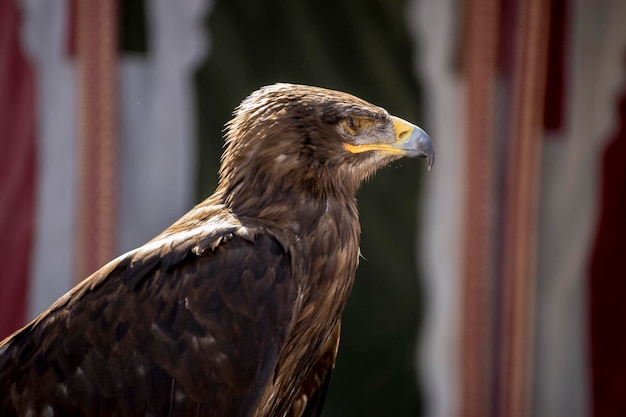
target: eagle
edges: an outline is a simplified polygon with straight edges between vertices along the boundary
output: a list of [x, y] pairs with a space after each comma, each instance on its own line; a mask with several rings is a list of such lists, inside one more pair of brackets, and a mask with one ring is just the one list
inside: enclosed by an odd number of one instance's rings
[[422, 129], [350, 94], [317, 87], [280, 83], [259, 88], [240, 103], [227, 127], [217, 190], [149, 242], [114, 259], [69, 291], [30, 323], [0, 343], [0, 416], [220, 416], [239, 417], [285, 416], [295, 417], [320, 415], [339, 344], [341, 315], [352, 287], [359, 259], [359, 222], [355, 195], [361, 183], [378, 169], [402, 157], [427, 157], [429, 169], [435, 159], [432, 141]]

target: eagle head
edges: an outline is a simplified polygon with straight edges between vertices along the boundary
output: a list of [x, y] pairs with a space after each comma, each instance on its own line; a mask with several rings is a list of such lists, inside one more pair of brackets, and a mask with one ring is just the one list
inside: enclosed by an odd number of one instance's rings
[[220, 185], [225, 191], [228, 200], [236, 201], [239, 196], [266, 196], [266, 200], [275, 202], [294, 194], [326, 197], [339, 194], [353, 196], [362, 182], [380, 168], [401, 157], [426, 157], [430, 168], [435, 159], [432, 141], [422, 129], [397, 117], [390, 116], [386, 110], [346, 93], [310, 86], [281, 83], [264, 87], [250, 94], [235, 110], [233, 119], [227, 125], [225, 150], [220, 171]]

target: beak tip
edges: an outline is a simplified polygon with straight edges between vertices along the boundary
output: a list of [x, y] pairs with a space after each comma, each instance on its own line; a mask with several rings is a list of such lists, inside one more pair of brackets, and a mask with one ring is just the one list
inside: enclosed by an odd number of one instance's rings
[[435, 157], [434, 148], [433, 150], [431, 146], [431, 152], [426, 156], [428, 165], [428, 171], [432, 171], [431, 170], [434, 165], [435, 161]]
[[435, 160], [435, 153], [433, 145], [431, 139], [425, 131], [418, 127], [415, 127], [419, 137], [419, 139], [417, 142], [417, 149], [420, 154], [427, 159], [428, 171], [432, 170]]

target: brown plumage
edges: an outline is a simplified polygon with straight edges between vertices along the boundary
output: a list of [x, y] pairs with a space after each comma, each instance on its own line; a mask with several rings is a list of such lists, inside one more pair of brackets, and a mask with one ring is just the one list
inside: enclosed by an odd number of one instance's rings
[[228, 129], [217, 191], [148, 243], [111, 261], [51, 306], [35, 320], [0, 343], [0, 416], [314, 416], [320, 413], [339, 341], [340, 317], [351, 288], [358, 262], [360, 229], [355, 196], [359, 184], [379, 168], [404, 155], [433, 157], [432, 143], [420, 128], [388, 115], [386, 111], [348, 94], [307, 86], [277, 84], [255, 91], [238, 107]]

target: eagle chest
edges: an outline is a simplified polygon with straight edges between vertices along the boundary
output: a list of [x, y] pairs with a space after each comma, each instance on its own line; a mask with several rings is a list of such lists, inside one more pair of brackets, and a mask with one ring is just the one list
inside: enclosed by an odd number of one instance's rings
[[[298, 415], [299, 405], [310, 386], [320, 383], [327, 368], [333, 368], [339, 337], [339, 327], [340, 317], [352, 287], [358, 262], [358, 229], [351, 231], [351, 239], [339, 235], [331, 236], [331, 233], [340, 233], [337, 227], [328, 228], [329, 222], [320, 222], [319, 227], [328, 227], [324, 230], [318, 230], [313, 234], [317, 238], [305, 240], [305, 244], [300, 248], [308, 253], [303, 258], [309, 259], [307, 267], [308, 274], [303, 278], [295, 317], [284, 348], [275, 371], [273, 383], [268, 386], [261, 404], [265, 404], [266, 410], [258, 410], [257, 416], [272, 415], [282, 415], [291, 408], [289, 415]], [[325, 364], [320, 371], [320, 361]], [[347, 227], [342, 232], [347, 233]]]
[[359, 243], [358, 220], [338, 222], [337, 216], [322, 216], [313, 232], [303, 239], [304, 243], [300, 248], [306, 253], [301, 257], [308, 260], [305, 268], [308, 272], [302, 280], [300, 291], [301, 304], [298, 308], [293, 322], [294, 326], [288, 342], [296, 342], [300, 334], [310, 341], [320, 338], [324, 339], [329, 337], [334, 325], [340, 317], [352, 287], [356, 270], [358, 265]]

